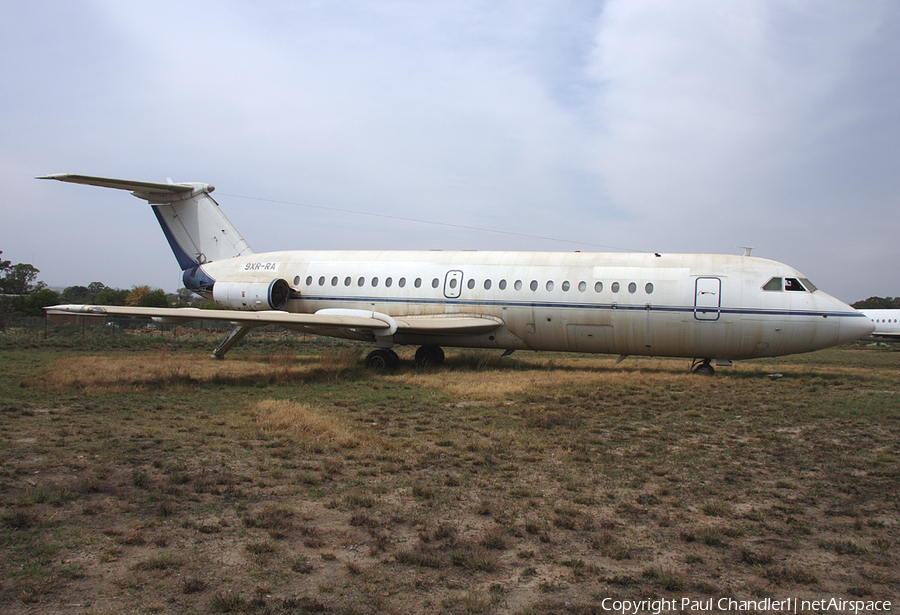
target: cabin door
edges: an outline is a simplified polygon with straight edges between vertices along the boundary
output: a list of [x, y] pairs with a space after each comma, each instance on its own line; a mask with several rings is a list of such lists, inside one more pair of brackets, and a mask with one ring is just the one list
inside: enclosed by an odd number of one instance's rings
[[444, 290], [444, 296], [449, 299], [460, 298], [463, 276], [463, 272], [458, 270], [451, 270], [445, 275]]
[[712, 277], [698, 277], [695, 282], [695, 298], [694, 315], [697, 320], [706, 321], [714, 321], [719, 320], [721, 304], [721, 279]]

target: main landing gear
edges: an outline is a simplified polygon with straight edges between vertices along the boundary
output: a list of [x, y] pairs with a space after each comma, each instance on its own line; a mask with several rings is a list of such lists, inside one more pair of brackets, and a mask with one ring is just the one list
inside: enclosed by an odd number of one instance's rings
[[445, 356], [441, 347], [436, 345], [424, 345], [417, 349], [415, 356], [416, 365], [424, 367], [440, 365], [444, 362]]
[[392, 349], [377, 349], [368, 354], [366, 361], [366, 367], [374, 370], [391, 369], [395, 369], [399, 366], [400, 362], [399, 356]]
[[[387, 369], [396, 369], [400, 364], [399, 356], [393, 350], [381, 348], [373, 351], [366, 357], [366, 367], [372, 369], [378, 370]], [[436, 345], [424, 345], [417, 349], [415, 356], [416, 364], [423, 367], [441, 365], [444, 361], [445, 356], [441, 347]]]
[[695, 359], [691, 368], [692, 373], [705, 376], [711, 376], [715, 375], [715, 370], [712, 365], [710, 359]]

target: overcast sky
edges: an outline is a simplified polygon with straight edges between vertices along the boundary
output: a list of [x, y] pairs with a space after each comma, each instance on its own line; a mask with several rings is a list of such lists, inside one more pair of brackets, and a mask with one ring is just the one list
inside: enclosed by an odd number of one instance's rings
[[0, 26], [0, 180], [0, 247], [4, 259], [35, 264], [47, 284], [60, 287], [98, 281], [121, 289], [145, 283], [171, 292], [180, 286], [180, 270], [147, 204], [121, 191], [35, 180], [36, 175], [65, 172], [155, 181], [204, 181], [217, 186], [214, 196], [254, 250], [342, 248], [571, 250], [742, 253], [740, 246], [754, 246], [753, 254], [793, 265], [827, 292], [849, 302], [872, 296], [900, 296], [898, 234], [900, 187], [900, 4], [894, 1], [689, 1], [647, 0], [498, 2], [340, 1], [31, 1], [6, 3]]

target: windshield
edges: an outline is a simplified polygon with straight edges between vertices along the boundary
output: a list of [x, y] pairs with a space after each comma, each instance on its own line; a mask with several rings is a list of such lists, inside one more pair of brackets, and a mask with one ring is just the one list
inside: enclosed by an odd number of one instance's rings
[[761, 288], [765, 291], [774, 291], [815, 292], [818, 288], [810, 282], [807, 278], [789, 278], [773, 277]]
[[817, 291], [818, 289], [817, 288], [809, 279], [805, 278], [800, 278], [801, 283], [805, 286], [808, 291], [813, 292]]

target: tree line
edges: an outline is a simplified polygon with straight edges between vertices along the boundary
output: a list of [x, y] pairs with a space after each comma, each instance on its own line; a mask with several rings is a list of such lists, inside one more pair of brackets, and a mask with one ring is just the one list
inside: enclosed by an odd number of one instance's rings
[[850, 304], [856, 309], [900, 309], [900, 297], [870, 297], [870, 298]]
[[150, 307], [181, 307], [192, 306], [216, 308], [185, 289], [180, 289], [177, 294], [168, 295], [161, 289], [155, 289], [146, 285], [134, 286], [130, 289], [111, 288], [100, 282], [93, 282], [86, 286], [70, 286], [59, 292], [49, 289], [45, 283], [37, 279], [40, 271], [32, 265], [24, 263], [13, 264], [8, 260], [4, 260], [0, 250], [0, 329], [4, 326], [6, 318], [18, 316], [42, 316], [44, 307], [62, 304], [84, 304]]

